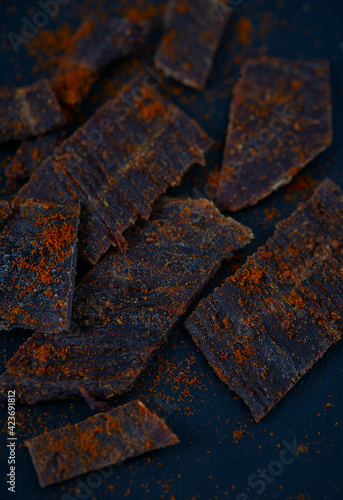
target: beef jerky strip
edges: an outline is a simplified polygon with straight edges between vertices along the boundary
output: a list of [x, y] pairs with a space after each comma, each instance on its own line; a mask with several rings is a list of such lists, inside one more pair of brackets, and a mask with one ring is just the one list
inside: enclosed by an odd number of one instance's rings
[[165, 33], [155, 56], [155, 65], [168, 76], [170, 76], [186, 85], [199, 90], [204, 89], [213, 64], [213, 59], [232, 11], [225, 0], [190, 0], [186, 3], [182, 0], [170, 0], [165, 18]]
[[175, 105], [163, 98], [145, 81], [145, 77], [140, 76], [124, 87], [117, 98], [108, 101], [85, 125], [81, 127], [56, 150], [52, 156], [40, 165], [28, 182], [19, 192], [15, 203], [20, 203], [28, 197], [47, 200], [54, 198], [57, 188], [63, 199], [68, 200], [72, 197], [80, 200], [83, 206], [82, 221], [79, 234], [81, 255], [92, 263], [96, 263], [112, 244], [124, 245], [123, 232], [140, 217], [148, 218], [155, 200], [170, 186], [175, 186], [179, 184], [184, 173], [195, 163], [205, 164], [205, 154], [213, 142], [197, 124]]
[[339, 188], [329, 179], [320, 185], [311, 199], [297, 209], [290, 218], [279, 223], [273, 237], [251, 257], [236, 275], [230, 278], [209, 297], [201, 302], [186, 324], [194, 340], [221, 379], [247, 403], [256, 421], [261, 420], [272, 407], [281, 399], [327, 350], [330, 346], [341, 338], [343, 323], [343, 195]]
[[80, 396], [83, 388], [92, 396], [107, 397], [128, 391], [145, 367], [149, 358], [164, 340], [192, 301], [218, 269], [223, 259], [230, 259], [234, 250], [241, 248], [250, 242], [252, 235], [250, 230], [232, 219], [223, 217], [210, 201], [204, 200], [191, 200], [164, 198], [149, 220], [144, 223], [141, 230], [134, 229], [128, 234], [129, 248], [123, 254], [113, 249], [86, 275], [75, 290], [72, 327], [69, 332], [47, 336], [36, 332], [19, 350], [7, 365], [7, 371], [0, 378], [0, 396], [7, 397], [8, 389], [15, 389], [17, 398], [28, 403], [53, 399]]
[[116, 16], [108, 19], [102, 19], [95, 15], [86, 17], [70, 41], [70, 47], [62, 56], [61, 61], [51, 81], [52, 87], [60, 103], [67, 114], [79, 105], [98, 77], [99, 70], [109, 63], [125, 56], [132, 52], [137, 45], [144, 42], [149, 29], [149, 23], [145, 22], [135, 23], [126, 18]]
[[[108, 63], [132, 52], [137, 45], [143, 42], [148, 31], [149, 23], [132, 23], [129, 19], [114, 17], [107, 20], [101, 20], [93, 16], [84, 20], [70, 42], [70, 47], [64, 55], [51, 82], [54, 92], [62, 106], [66, 116], [70, 117], [74, 108], [79, 105], [97, 78], [99, 70]], [[29, 178], [31, 174], [42, 160], [51, 154], [60, 141], [62, 132], [47, 134], [32, 141], [26, 141], [21, 145], [12, 161], [6, 168], [7, 186], [11, 189], [18, 187], [18, 183]]]
[[[77, 202], [79, 196], [77, 190], [72, 186], [66, 182], [66, 177], [62, 175], [60, 179], [56, 170], [47, 166], [47, 162], [44, 162], [45, 172], [41, 165], [33, 175], [28, 185], [25, 186], [22, 191], [26, 191], [27, 196], [23, 197], [20, 191], [15, 201], [23, 203], [27, 197], [30, 198], [30, 194], [34, 198], [46, 201], [58, 203], [73, 203]], [[94, 263], [108, 250], [112, 243], [112, 241], [109, 237], [107, 229], [97, 215], [91, 209], [88, 205], [82, 204], [81, 209], [78, 235], [79, 247], [78, 255]]]
[[32, 135], [41, 135], [64, 124], [65, 120], [61, 109], [47, 80], [43, 79], [33, 84], [28, 86], [10, 90], [0, 90], [0, 142], [12, 140], [23, 140]]
[[7, 166], [5, 172], [7, 180], [7, 184], [6, 185], [8, 189], [15, 189], [19, 187], [19, 184], [27, 180], [40, 163], [46, 158], [50, 156], [55, 148], [61, 141], [64, 134], [62, 130], [56, 131], [35, 138], [31, 140], [24, 141], [19, 147], [10, 163]]
[[71, 310], [76, 266], [77, 236], [79, 213], [79, 205], [65, 206], [27, 200], [20, 208], [11, 215], [9, 211], [9, 206], [5, 207], [5, 214], [8, 221], [0, 234], [0, 329], [8, 329], [16, 327], [35, 329], [46, 332], [52, 332], [70, 328]]
[[25, 442], [30, 454], [39, 479], [40, 487], [45, 487], [108, 466], [121, 463], [131, 457], [135, 457], [154, 450], [177, 444], [179, 440], [162, 419], [152, 412], [140, 400], [135, 400], [124, 405], [113, 409], [106, 413], [100, 413], [74, 425], [68, 425], [59, 429], [44, 433], [30, 440]]
[[230, 114], [230, 118], [225, 151], [217, 198], [217, 206], [234, 211], [256, 203], [289, 182], [301, 169], [332, 143], [332, 115], [329, 61], [319, 59], [292, 61], [268, 57], [248, 60], [243, 67], [241, 80], [236, 84]]

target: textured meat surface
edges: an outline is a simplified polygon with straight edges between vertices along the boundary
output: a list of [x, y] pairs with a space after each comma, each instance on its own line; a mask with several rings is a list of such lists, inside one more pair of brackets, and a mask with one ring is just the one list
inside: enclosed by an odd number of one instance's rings
[[260, 420], [295, 384], [325, 352], [330, 346], [341, 338], [343, 323], [343, 194], [331, 180], [326, 180], [317, 189], [313, 197], [298, 208], [290, 218], [279, 223], [273, 237], [253, 255], [235, 276], [230, 278], [209, 297], [202, 301], [186, 324], [194, 340], [221, 379], [247, 403], [256, 421]]
[[2, 231], [5, 226], [13, 216], [13, 210], [11, 204], [7, 201], [1, 200], [0, 203], [0, 231]]
[[[104, 21], [93, 15], [83, 21], [70, 41], [70, 47], [64, 54], [51, 82], [52, 89], [63, 109], [65, 115], [70, 118], [74, 109], [78, 107], [89, 91], [92, 85], [97, 79], [101, 68], [110, 62], [125, 56], [132, 52], [136, 46], [144, 41], [149, 28], [149, 23], [134, 23], [127, 19], [116, 16]], [[19, 183], [29, 178], [32, 173], [43, 160], [50, 155], [61, 140], [62, 132], [54, 132], [37, 138], [31, 141], [26, 141], [21, 144], [12, 160], [6, 168], [7, 186], [11, 189], [19, 187]]]
[[171, 186], [177, 186], [185, 172], [195, 163], [205, 164], [205, 155], [213, 142], [197, 124], [182, 111], [151, 88], [151, 83], [147, 82], [144, 76], [139, 76], [124, 87], [117, 98], [109, 100], [81, 127], [35, 170], [28, 183], [19, 192], [15, 202], [20, 204], [27, 198], [49, 200], [59, 198], [66, 202], [77, 199], [81, 201], [82, 211], [79, 235], [81, 256], [95, 265], [112, 244], [126, 245], [122, 233], [140, 217], [148, 218], [155, 200]]
[[79, 206], [75, 204], [70, 206], [58, 205], [51, 203], [44, 203], [28, 200], [13, 214], [9, 214], [9, 206], [3, 205], [2, 216], [7, 218], [7, 223], [0, 234], [0, 329], [7, 329], [18, 327], [30, 329], [38, 329], [45, 332], [53, 332], [69, 328], [71, 316], [71, 307], [74, 288], [77, 252], [77, 234], [79, 218]]
[[131, 232], [128, 249], [124, 254], [114, 250], [110, 252], [87, 274], [76, 288], [73, 307], [73, 319], [70, 331], [47, 336], [36, 332], [19, 350], [7, 365], [7, 370], [0, 378], [0, 391], [5, 398], [9, 389], [15, 389], [18, 399], [33, 403], [43, 400], [80, 396], [83, 388], [92, 396], [108, 397], [128, 391], [145, 367], [151, 354], [160, 346], [192, 301], [218, 269], [223, 259], [229, 259], [234, 251], [248, 244], [252, 237], [251, 231], [232, 219], [223, 217], [210, 201], [204, 200], [191, 200], [164, 198], [149, 221], [145, 222], [141, 230], [136, 229]]
[[118, 464], [131, 457], [178, 443], [178, 438], [167, 426], [165, 421], [149, 410], [141, 401], [136, 400], [106, 412], [95, 415], [82, 422], [45, 433], [25, 442], [30, 454], [37, 473], [40, 485], [43, 487], [69, 479], [85, 473], [111, 465]]
[[64, 124], [65, 120], [60, 106], [57, 101], [48, 81], [43, 79], [31, 85], [19, 88], [7, 90], [0, 90], [0, 143], [11, 140], [23, 140], [33, 135], [40, 135]]
[[83, 99], [88, 93], [93, 83], [97, 80], [99, 70], [109, 63], [130, 54], [138, 44], [143, 43], [149, 29], [149, 23], [144, 22], [134, 23], [128, 19], [116, 16], [104, 20], [93, 14], [85, 18], [70, 41], [69, 49], [63, 55], [61, 61], [52, 79], [52, 87], [65, 112], [70, 112], [81, 103]]
[[50, 133], [25, 141], [20, 145], [11, 161], [7, 166], [5, 172], [7, 180], [7, 186], [10, 190], [19, 187], [20, 183], [28, 179], [32, 173], [45, 158], [51, 155], [56, 146], [61, 142], [63, 131], [55, 131]]
[[191, 0], [187, 2], [180, 0], [170, 0], [165, 19], [165, 32], [155, 57], [156, 66], [170, 76], [186, 85], [199, 90], [204, 89], [213, 64], [213, 59], [232, 11], [225, 1], [215, 0]]
[[292, 61], [268, 57], [257, 59], [250, 59], [243, 65], [241, 78], [234, 88], [234, 94], [231, 106], [229, 124], [225, 150], [217, 198], [217, 203], [219, 207], [235, 211], [254, 204], [290, 181], [301, 169], [332, 143], [332, 116], [330, 70], [330, 61], [318, 59]]

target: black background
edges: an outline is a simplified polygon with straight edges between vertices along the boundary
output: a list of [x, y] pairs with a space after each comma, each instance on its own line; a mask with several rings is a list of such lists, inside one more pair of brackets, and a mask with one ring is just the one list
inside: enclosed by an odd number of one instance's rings
[[[136, 385], [127, 395], [109, 400], [114, 406], [138, 397], [165, 419], [180, 439], [180, 445], [130, 460], [118, 467], [98, 487], [84, 490], [77, 479], [41, 490], [23, 440], [68, 423], [75, 423], [95, 413], [81, 400], [40, 404], [36, 406], [16, 405], [17, 433], [16, 494], [7, 491], [6, 478], [8, 471], [6, 442], [7, 412], [1, 407], [0, 498], [34, 499], [63, 498], [198, 499], [245, 498], [239, 493], [246, 493], [248, 499], [276, 498], [294, 500], [343, 498], [343, 462], [342, 411], [343, 343], [336, 344], [260, 424], [254, 423], [246, 406], [216, 376], [195, 346], [183, 326], [184, 317]], [[225, 264], [203, 294], [207, 295], [251, 255], [272, 234], [276, 222], [290, 214], [299, 202], [309, 197], [318, 181], [328, 176], [343, 187], [342, 162], [343, 116], [343, 28], [343, 5], [339, 0], [277, 1], [235, 0], [236, 9], [223, 38], [206, 91], [202, 94], [171, 81], [161, 81], [160, 90], [198, 121], [217, 142], [217, 148], [209, 155], [207, 167], [194, 167], [179, 188], [170, 191], [170, 195], [211, 196], [213, 185], [206, 183], [210, 173], [220, 167], [226, 130], [232, 87], [239, 75], [241, 60], [263, 53], [293, 59], [299, 57], [321, 57], [330, 59], [332, 66], [334, 129], [334, 144], [313, 162], [289, 185], [257, 205], [233, 216], [253, 229], [256, 239], [229, 264]], [[104, 13], [127, 13], [136, 7], [145, 16], [152, 16], [154, 28], [148, 44], [125, 63], [113, 63], [102, 75], [71, 127], [75, 128], [110, 96], [141, 66], [151, 65], [151, 58], [160, 35], [163, 6], [166, 2], [143, 0], [109, 1], [101, 0], [81, 2], [74, 0], [60, 6], [59, 14], [48, 22], [29, 44], [21, 46], [17, 55], [8, 43], [7, 35], [10, 31], [20, 35], [25, 14], [29, 19], [41, 7], [33, 0], [16, 2], [2, 1], [0, 5], [0, 86], [15, 86], [28, 84], [43, 76], [50, 77], [55, 66], [51, 54], [58, 55], [58, 48], [49, 45], [46, 29], [54, 33], [68, 25], [76, 26], [82, 16], [94, 10]], [[281, 473], [253, 490], [248, 484], [248, 478], [258, 470], [276, 466], [272, 461], [278, 460], [285, 440], [290, 444], [295, 440], [301, 451], [291, 464], [284, 467]], [[30, 333], [22, 331], [1, 332], [1, 369]], [[16, 149], [15, 144], [0, 145], [1, 174]], [[245, 18], [252, 22], [249, 45], [242, 35]], [[97, 486], [96, 476], [83, 476], [83, 485], [93, 480]], [[3, 191], [0, 197], [8, 198], [10, 194]], [[80, 276], [87, 269], [80, 266]]]

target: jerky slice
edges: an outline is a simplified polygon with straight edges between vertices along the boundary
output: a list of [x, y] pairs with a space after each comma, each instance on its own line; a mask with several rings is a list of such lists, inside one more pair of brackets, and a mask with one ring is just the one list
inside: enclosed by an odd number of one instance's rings
[[63, 131], [55, 131], [45, 135], [29, 140], [23, 142], [19, 147], [10, 163], [7, 166], [5, 172], [7, 179], [7, 188], [12, 189], [18, 188], [20, 183], [27, 180], [40, 163], [47, 157], [51, 155], [56, 146], [60, 143], [63, 135]]
[[224, 0], [191, 0], [187, 2], [180, 0], [170, 0], [165, 18], [165, 32], [160, 46], [155, 56], [155, 63], [158, 68], [164, 71], [166, 75], [170, 76], [188, 86], [201, 90], [205, 88], [208, 77], [212, 68], [213, 60], [226, 26], [231, 14], [232, 10]]
[[47, 80], [43, 79], [29, 86], [10, 90], [0, 90], [0, 142], [4, 142], [10, 140], [23, 140], [32, 135], [40, 135], [64, 124], [65, 120], [61, 109]]
[[150, 451], [177, 444], [179, 441], [177, 436], [169, 429], [164, 421], [151, 411], [138, 399], [104, 413], [99, 413], [78, 424], [66, 426], [56, 430], [42, 434], [30, 440], [25, 442], [30, 454], [39, 479], [40, 487], [45, 487], [109, 465], [118, 464], [131, 457], [135, 457]]
[[76, 106], [80, 104], [84, 97], [89, 91], [92, 85], [97, 79], [99, 70], [110, 62], [128, 55], [137, 45], [145, 40], [149, 27], [148, 22], [134, 23], [126, 18], [116, 16], [105, 20], [93, 15], [85, 18], [70, 41], [70, 47], [63, 55], [58, 68], [51, 81], [52, 87], [65, 112], [71, 112]]
[[0, 232], [2, 231], [5, 226], [13, 216], [13, 211], [11, 206], [9, 202], [3, 200], [1, 201], [0, 202]]
[[213, 142], [197, 124], [176, 106], [162, 97], [145, 82], [145, 76], [139, 76], [123, 88], [117, 99], [111, 99], [83, 126], [57, 148], [52, 156], [38, 167], [26, 185], [19, 191], [16, 202], [20, 203], [28, 197], [46, 200], [56, 199], [56, 191], [66, 203], [72, 199], [80, 200], [83, 208], [79, 235], [81, 256], [95, 264], [112, 244], [124, 245], [123, 232], [140, 217], [148, 218], [155, 200], [170, 186], [178, 186], [184, 173], [195, 163], [205, 164], [205, 154]]
[[4, 215], [7, 223], [0, 234], [0, 329], [19, 327], [49, 332], [58, 331], [69, 328], [71, 316], [71, 307], [73, 294], [77, 252], [77, 235], [79, 212], [79, 205], [67, 206], [57, 205], [50, 203], [42, 203], [28, 200], [15, 212], [9, 214], [9, 206], [3, 207], [5, 211]]
[[247, 403], [256, 421], [261, 420], [272, 407], [280, 400], [326, 351], [330, 346], [341, 338], [343, 323], [343, 194], [331, 180], [326, 180], [317, 189], [314, 195], [309, 201], [298, 208], [290, 218], [278, 224], [276, 232], [239, 271], [209, 297], [201, 302], [186, 324], [194, 340], [220, 378]]
[[7, 371], [0, 378], [0, 396], [7, 397], [8, 389], [15, 389], [18, 398], [29, 403], [46, 400], [79, 396], [85, 392], [93, 396], [107, 397], [128, 391], [145, 367], [151, 355], [165, 339], [192, 301], [218, 269], [223, 259], [231, 258], [233, 251], [249, 243], [252, 236], [250, 230], [232, 219], [223, 217], [210, 201], [204, 200], [190, 200], [165, 198], [151, 217], [140, 230], [132, 230], [129, 235], [129, 249], [124, 253], [112, 250], [86, 275], [75, 290], [71, 331], [47, 336], [36, 332], [19, 350], [7, 365]]
[[291, 61], [268, 57], [261, 58], [248, 60], [243, 67], [242, 77], [235, 87], [231, 110], [225, 151], [217, 198], [217, 203], [219, 207], [235, 211], [254, 204], [290, 181], [301, 169], [332, 143], [332, 116], [330, 74], [330, 66], [328, 61], [319, 59]]

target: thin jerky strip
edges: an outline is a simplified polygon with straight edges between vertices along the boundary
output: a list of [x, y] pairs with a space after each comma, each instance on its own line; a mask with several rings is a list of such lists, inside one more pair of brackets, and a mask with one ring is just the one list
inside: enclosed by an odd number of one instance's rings
[[132, 52], [137, 45], [144, 42], [149, 29], [149, 22], [134, 23], [126, 18], [116, 16], [105, 20], [93, 15], [87, 17], [82, 23], [70, 41], [70, 47], [63, 55], [58, 68], [51, 81], [52, 87], [64, 110], [69, 112], [79, 105], [98, 77], [99, 70], [110, 62], [123, 57]]
[[71, 309], [76, 268], [77, 248], [77, 234], [79, 215], [79, 205], [65, 206], [48, 203], [43, 203], [27, 200], [20, 208], [11, 215], [8, 206], [4, 208], [8, 222], [3, 229], [0, 235], [0, 329], [8, 329], [16, 327], [35, 329], [46, 332], [58, 331], [69, 328], [71, 317]]
[[225, 151], [217, 198], [218, 207], [235, 211], [254, 204], [290, 181], [301, 169], [332, 143], [332, 115], [330, 73], [330, 65], [328, 61], [319, 59], [291, 61], [268, 57], [248, 60], [242, 68], [242, 77], [235, 87], [231, 110]]
[[48, 81], [44, 79], [29, 86], [10, 90], [0, 90], [0, 142], [12, 140], [23, 140], [32, 135], [40, 135], [64, 124], [65, 120], [62, 112]]
[[273, 237], [269, 239], [235, 276], [230, 278], [209, 297], [201, 302], [186, 324], [194, 340], [220, 378], [247, 403], [256, 421], [261, 420], [272, 407], [281, 399], [327, 350], [330, 346], [341, 338], [343, 326], [343, 194], [331, 180], [326, 180], [317, 189], [313, 197], [306, 203], [300, 206], [292, 216], [279, 224]]
[[205, 88], [207, 80], [212, 68], [213, 60], [228, 21], [233, 11], [224, 0], [190, 0], [186, 3], [182, 0], [170, 0], [165, 18], [165, 32], [160, 45], [155, 56], [155, 63], [158, 68], [164, 71], [166, 75], [170, 76], [188, 86], [201, 90]]
[[[175, 186], [179, 184], [184, 173], [195, 163], [205, 164], [205, 154], [211, 146], [213, 142], [198, 125], [181, 110], [161, 96], [139, 76], [124, 87], [117, 99], [109, 100], [85, 125], [81, 127], [56, 150], [52, 157], [43, 162], [34, 173], [28, 183], [19, 192], [15, 203], [21, 204], [27, 197], [48, 200], [52, 196], [55, 200], [56, 178], [60, 187], [61, 198], [67, 201], [72, 197], [81, 201], [83, 207], [82, 222], [80, 229], [80, 254], [92, 263], [96, 263], [111, 244], [124, 245], [123, 232], [135, 222], [139, 216], [148, 218], [154, 202], [169, 186]], [[95, 239], [94, 233], [99, 234]]]
[[79, 396], [86, 390], [92, 396], [108, 397], [128, 391], [145, 367], [151, 355], [161, 344], [192, 301], [218, 269], [223, 259], [230, 259], [234, 250], [241, 248], [250, 242], [252, 235], [250, 230], [232, 219], [223, 217], [210, 201], [204, 200], [190, 200], [165, 198], [141, 230], [132, 230], [128, 235], [129, 249], [124, 253], [113, 250], [85, 276], [75, 291], [72, 329], [68, 332], [46, 336], [37, 332], [23, 345], [7, 365], [7, 372], [0, 377], [0, 396], [7, 397], [7, 390], [15, 388], [18, 399], [31, 403], [39, 401]]
[[25, 442], [30, 454], [39, 479], [40, 487], [45, 487], [107, 466], [121, 463], [129, 458], [141, 455], [147, 452], [174, 445], [179, 442], [178, 437], [169, 429], [164, 421], [151, 411], [139, 400], [135, 400], [108, 412], [95, 415], [80, 423], [66, 426], [56, 430], [42, 434], [30, 440]]
[[61, 141], [64, 134], [62, 131], [56, 131], [33, 139], [25, 141], [20, 145], [13, 158], [6, 168], [5, 173], [7, 180], [6, 188], [13, 189], [18, 188], [20, 183], [22, 183], [27, 180], [40, 163], [46, 158], [51, 155], [53, 151]]

